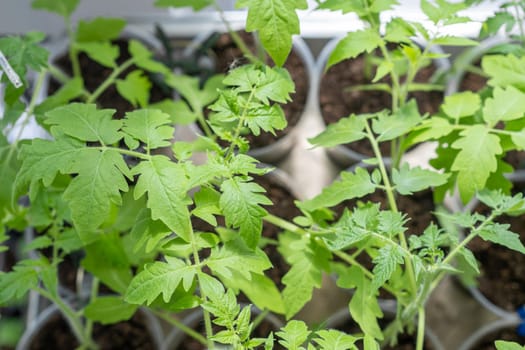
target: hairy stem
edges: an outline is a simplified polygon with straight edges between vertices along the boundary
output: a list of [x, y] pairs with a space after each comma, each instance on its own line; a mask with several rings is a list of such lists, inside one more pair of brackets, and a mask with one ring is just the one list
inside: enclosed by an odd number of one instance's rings
[[209, 345], [207, 339], [199, 333], [190, 327], [189, 327], [180, 320], [174, 317], [163, 312], [158, 311], [153, 309], [150, 309], [153, 313], [167, 322], [172, 325], [181, 330], [186, 334], [190, 336], [205, 346]]
[[99, 86], [86, 101], [87, 103], [91, 103], [95, 102], [102, 93], [110, 86], [115, 82], [117, 77], [127, 69], [134, 64], [134, 58], [129, 58], [131, 59], [126, 60], [123, 64], [119, 66], [108, 76], [104, 82], [102, 82]]

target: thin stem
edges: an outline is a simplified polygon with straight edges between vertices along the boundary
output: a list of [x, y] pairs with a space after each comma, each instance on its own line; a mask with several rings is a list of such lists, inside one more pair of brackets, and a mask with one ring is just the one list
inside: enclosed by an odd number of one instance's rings
[[423, 350], [424, 345], [425, 331], [425, 308], [421, 305], [418, 310], [418, 320], [417, 337], [416, 350]]
[[[389, 176], [386, 170], [386, 167], [377, 142], [367, 121], [365, 125], [367, 136], [371, 144], [378, 163], [379, 169], [381, 173], [390, 209], [395, 212], [398, 212], [398, 210], [394, 194], [393, 187], [390, 182]], [[411, 291], [415, 296], [417, 289], [414, 268], [409, 254], [405, 256], [405, 264], [409, 278]], [[409, 252], [408, 245], [405, 237], [404, 232], [399, 232], [398, 236], [402, 249]]]
[[[99, 280], [97, 277], [93, 277], [90, 296], [91, 298], [90, 302], [92, 303], [96, 300], [98, 296], [99, 286]], [[93, 321], [87, 317], [85, 329], [85, 333], [86, 337], [90, 337], [92, 333], [93, 329]]]
[[222, 9], [215, 0], [213, 4], [219, 15], [221, 20], [226, 27], [228, 32], [235, 44], [241, 51], [246, 58], [252, 63], [256, 64], [257, 63], [263, 63], [261, 59], [254, 55], [253, 54], [242, 39], [240, 37], [236, 31], [234, 31], [229, 22], [225, 17], [224, 11]]
[[284, 230], [299, 234], [307, 234], [308, 232], [296, 225], [283, 219], [272, 214], [268, 213], [267, 215], [263, 217], [263, 221], [264, 220], [279, 227]]
[[73, 75], [76, 77], [80, 77], [82, 76], [80, 68], [80, 66], [78, 58], [78, 52], [74, 45], [75, 39], [75, 35], [73, 31], [71, 19], [69, 16], [66, 16], [65, 21], [66, 29], [70, 40], [69, 53], [69, 58], [72, 64]]
[[269, 310], [267, 309], [263, 309], [257, 316], [252, 323], [253, 325], [253, 329], [257, 328], [260, 323], [264, 320], [269, 313]]
[[102, 146], [98, 146], [96, 147], [92, 147], [93, 149], [97, 149], [102, 151], [111, 150], [119, 152], [119, 153], [135, 157], [140, 159], [147, 160], [151, 160], [152, 156], [150, 155], [134, 151], [123, 149], [116, 147]]
[[152, 312], [159, 317], [171, 324], [202, 344], [206, 346], [208, 343], [207, 339], [199, 333], [176, 318], [171, 317], [171, 316], [159, 311], [151, 309]]
[[84, 333], [84, 328], [80, 319], [80, 316], [67, 304], [58, 296], [53, 295], [46, 290], [39, 287], [34, 288], [39, 294], [48, 299], [52, 302], [58, 307], [62, 314], [66, 319], [72, 331], [81, 344], [88, 349], [98, 349], [98, 346], [94, 342], [91, 337], [91, 336]]
[[87, 100], [86, 103], [91, 103], [95, 102], [98, 98], [109, 86], [113, 84], [118, 76], [128, 68], [134, 64], [134, 58], [130, 58], [121, 65], [116, 68], [106, 79], [93, 93]]
[[[249, 96], [245, 106], [243, 106], [243, 110], [242, 114], [239, 118], [239, 122], [234, 133], [233, 141], [234, 140], [238, 139], [242, 130], [245, 118], [247, 113], [249, 109], [248, 107], [251, 103], [252, 100], [254, 96], [255, 90], [252, 90]], [[229, 147], [225, 155], [225, 157], [229, 157], [233, 152], [235, 143], [233, 142], [232, 142]]]

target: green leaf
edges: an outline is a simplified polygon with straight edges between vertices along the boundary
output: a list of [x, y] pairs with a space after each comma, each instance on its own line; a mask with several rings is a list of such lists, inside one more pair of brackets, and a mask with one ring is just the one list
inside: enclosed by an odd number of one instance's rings
[[270, 101], [285, 103], [291, 100], [290, 94], [295, 92], [295, 86], [287, 70], [282, 68], [276, 67], [249, 65], [243, 65], [230, 71], [223, 81], [224, 85], [237, 87], [239, 92], [246, 92], [253, 93], [256, 98], [266, 105], [269, 105]]
[[321, 350], [341, 350], [354, 349], [357, 338], [340, 331], [333, 329], [328, 330], [321, 330], [315, 333], [320, 337], [314, 340], [320, 347], [321, 345]]
[[80, 43], [75, 43], [75, 47], [78, 51], [85, 52], [91, 59], [100, 64], [106, 67], [112, 68], [116, 68], [117, 64], [116, 61], [119, 56], [119, 50], [118, 46], [113, 45], [109, 42], [78, 42]]
[[409, 168], [409, 164], [405, 163], [398, 169], [393, 169], [392, 174], [392, 179], [395, 185], [395, 188], [397, 192], [403, 195], [408, 195], [428, 188], [442, 185], [446, 183], [450, 175], [451, 174], [441, 173], [419, 167]]
[[357, 168], [354, 174], [346, 171], [340, 172], [341, 179], [335, 181], [331, 184], [323, 188], [322, 192], [314, 198], [304, 201], [300, 204], [301, 208], [311, 211], [324, 207], [331, 207], [336, 205], [347, 199], [359, 198], [374, 192], [376, 187], [374, 183], [371, 180], [370, 175], [364, 168]]
[[421, 8], [425, 15], [435, 24], [442, 21], [449, 20], [454, 17], [456, 17], [459, 11], [464, 9], [468, 6], [463, 2], [457, 3], [448, 2], [444, 0], [435, 0], [433, 4], [427, 0], [421, 0]]
[[[173, 87], [187, 102], [191, 108], [191, 111], [196, 115], [202, 113], [203, 108], [218, 98], [219, 94], [217, 90], [221, 87], [224, 76], [220, 75], [216, 75], [208, 79], [202, 90], [200, 87], [200, 83], [198, 78], [182, 75], [173, 75], [168, 76], [166, 82], [169, 86]], [[180, 109], [183, 107], [177, 107]]]
[[[27, 85], [26, 79], [28, 67], [36, 71], [40, 71], [47, 66], [48, 58], [48, 51], [38, 44], [46, 37], [43, 33], [34, 32], [30, 32], [22, 36], [9, 36], [0, 38], [0, 49], [13, 69], [18, 75], [24, 85]], [[24, 91], [24, 87], [15, 88], [10, 82], [6, 74], [2, 74], [0, 81], [5, 83], [4, 100], [8, 105], [12, 105], [17, 101]]]
[[475, 46], [479, 44], [477, 41], [468, 38], [456, 36], [444, 35], [446, 36], [440, 36], [432, 40], [432, 43], [436, 45], [447, 46]]
[[304, 10], [308, 8], [307, 0], [239, 0], [235, 3], [237, 8], [248, 7], [248, 13], [246, 21], [246, 29], [248, 32], [257, 31], [262, 44], [277, 66], [283, 65], [292, 47], [292, 35], [300, 33], [299, 19], [296, 10]]
[[40, 10], [45, 10], [50, 12], [55, 13], [65, 18], [70, 17], [77, 7], [80, 0], [32, 0], [32, 8]]
[[499, 350], [523, 350], [523, 346], [515, 342], [499, 340], [496, 340], [495, 343], [496, 349]]
[[23, 163], [17, 175], [15, 186], [17, 191], [17, 198], [20, 191], [25, 191], [25, 187], [29, 185], [32, 191], [38, 188], [37, 182], [42, 180], [45, 187], [49, 187], [54, 180], [58, 172], [64, 173], [68, 173], [72, 163], [81, 151], [82, 143], [74, 139], [60, 139], [55, 142], [41, 139], [34, 139], [31, 144], [26, 144], [22, 146], [20, 153], [20, 157]]
[[404, 263], [403, 252], [400, 247], [392, 245], [386, 245], [379, 250], [377, 256], [373, 260], [375, 265], [372, 272], [374, 276], [373, 277], [371, 286], [375, 289], [379, 289], [385, 282], [389, 280], [398, 266]]
[[154, 49], [150, 47], [149, 48], [144, 45], [140, 41], [131, 39], [129, 43], [128, 47], [130, 55], [132, 56], [133, 62], [135, 64], [140, 68], [146, 71], [156, 73], [160, 73], [165, 76], [169, 76], [172, 75], [168, 67], [153, 58]]
[[383, 340], [383, 335], [377, 321], [378, 318], [383, 316], [381, 309], [377, 301], [374, 290], [371, 286], [371, 282], [366, 278], [361, 270], [358, 267], [352, 266], [349, 273], [356, 288], [349, 305], [350, 313], [353, 319], [357, 322], [364, 333], [373, 337], [379, 340]]
[[232, 278], [232, 271], [237, 272], [245, 278], [249, 280], [252, 272], [260, 275], [264, 274], [264, 270], [269, 269], [272, 265], [267, 256], [259, 249], [254, 251], [248, 248], [238, 240], [232, 240], [227, 242], [219, 249], [213, 250], [206, 262], [206, 264], [211, 270], [227, 279]]
[[483, 110], [483, 119], [490, 125], [494, 125], [499, 121], [507, 121], [522, 118], [525, 114], [525, 93], [511, 86], [506, 87], [505, 89], [498, 86], [493, 89], [493, 97], [486, 99]]
[[199, 114], [193, 112], [186, 102], [182, 100], [173, 101], [173, 100], [166, 99], [159, 102], [150, 103], [148, 108], [157, 109], [169, 115], [171, 120], [173, 124], [183, 125], [187, 125], [192, 123], [197, 120]]
[[278, 314], [285, 314], [285, 306], [280, 292], [272, 279], [264, 275], [252, 273], [249, 279], [244, 278], [240, 273], [233, 271], [232, 278], [230, 279], [221, 278], [223, 282], [228, 288], [232, 288], [236, 290], [240, 290], [247, 296], [250, 301], [261, 310], [267, 309]]
[[377, 119], [373, 120], [372, 128], [377, 135], [378, 133], [377, 141], [381, 142], [394, 139], [402, 135], [406, 134], [422, 121], [422, 119], [418, 111], [418, 107], [414, 99], [410, 101], [399, 109], [393, 115], [380, 114]]
[[367, 136], [364, 130], [366, 123], [366, 118], [361, 116], [351, 115], [351, 116], [340, 119], [336, 122], [328, 125], [325, 130], [316, 136], [307, 140], [315, 146], [332, 147], [342, 144], [350, 143], [362, 139]]
[[486, 19], [482, 24], [479, 34], [480, 38], [486, 38], [492, 35], [496, 35], [500, 28], [504, 26], [507, 27], [507, 31], [513, 28], [516, 22], [512, 14], [506, 11], [498, 11], [491, 16]]
[[457, 172], [457, 182], [459, 189], [461, 199], [465, 202], [472, 198], [476, 191], [483, 189], [487, 180], [492, 172], [497, 171], [497, 164], [496, 155], [503, 153], [497, 136], [490, 134], [488, 129], [482, 125], [475, 125], [463, 130], [460, 134], [460, 138], [453, 143], [451, 147], [459, 150], [450, 170]]
[[444, 104], [442, 105], [442, 109], [451, 119], [457, 120], [464, 117], [471, 116], [481, 107], [481, 100], [479, 95], [470, 91], [466, 91], [458, 93], [445, 97]]
[[220, 206], [225, 216], [226, 224], [235, 228], [239, 228], [240, 235], [250, 249], [255, 249], [258, 243], [262, 229], [262, 217], [267, 214], [266, 210], [259, 205], [272, 205], [271, 201], [261, 193], [265, 192], [264, 188], [257, 184], [252, 182], [244, 182], [238, 177], [234, 177], [223, 182], [221, 188]]
[[327, 69], [333, 65], [343, 60], [356, 57], [360, 54], [366, 52], [370, 53], [381, 44], [382, 40], [380, 36], [377, 32], [370, 28], [363, 30], [349, 32], [345, 38], [341, 39], [333, 51], [330, 55], [325, 69]]
[[116, 323], [122, 321], [129, 320], [138, 309], [138, 305], [127, 304], [120, 296], [100, 296], [85, 307], [84, 314], [87, 318], [93, 321], [99, 322], [104, 325]]
[[80, 43], [100, 41], [110, 41], [118, 38], [126, 25], [126, 21], [121, 18], [98, 17], [90, 20], [79, 20], [79, 21], [76, 33], [76, 41]]
[[510, 85], [515, 87], [521, 90], [525, 90], [525, 57], [517, 57], [513, 55], [485, 55], [482, 59], [482, 69], [490, 78], [488, 82], [489, 85], [494, 86], [508, 87]]
[[196, 268], [185, 264], [182, 260], [174, 259], [170, 259], [167, 263], [158, 261], [145, 265], [143, 271], [133, 278], [126, 292], [124, 299], [127, 302], [133, 304], [151, 304], [158, 296], [162, 294], [164, 302], [168, 302], [181, 282], [186, 292], [190, 289], [196, 274]]
[[195, 209], [192, 211], [192, 215], [200, 218], [216, 228], [217, 222], [215, 215], [221, 214], [219, 207], [220, 193], [219, 193], [213, 189], [206, 187], [201, 187], [199, 191], [195, 193], [194, 198], [195, 205]]
[[285, 236], [281, 235], [279, 239], [281, 247], [279, 251], [283, 255], [291, 266], [291, 268], [281, 280], [285, 287], [282, 293], [285, 307], [285, 314], [288, 319], [297, 313], [312, 297], [313, 288], [320, 288], [322, 284], [323, 271], [329, 271], [329, 260], [331, 256], [330, 252], [323, 246], [310, 240], [310, 238], [305, 236], [301, 237], [294, 235], [289, 235]]
[[119, 94], [132, 104], [135, 107], [139, 106], [143, 108], [147, 106], [149, 99], [149, 91], [152, 85], [150, 81], [147, 76], [145, 76], [141, 70], [135, 70], [127, 75], [125, 79], [120, 79], [116, 80], [116, 87]]
[[47, 236], [40, 236], [31, 240], [28, 244], [23, 247], [24, 251], [27, 252], [32, 250], [36, 250], [45, 248], [49, 247], [53, 245], [53, 241]]
[[126, 113], [126, 117], [123, 121], [123, 126], [122, 130], [133, 138], [146, 144], [146, 149], [152, 149], [169, 146], [173, 137], [174, 129], [171, 125], [170, 116], [158, 110], [148, 109], [143, 109]]
[[115, 111], [112, 109], [98, 109], [95, 104], [72, 103], [52, 110], [47, 113], [46, 123], [57, 128], [65, 134], [83, 141], [95, 142], [99, 142], [106, 145], [110, 145], [119, 141], [123, 135], [119, 130], [122, 125], [122, 121], [118, 120], [113, 120], [112, 117]]
[[485, 240], [501, 245], [505, 247], [521, 253], [525, 255], [525, 247], [520, 239], [520, 235], [515, 233], [508, 230], [509, 226], [508, 224], [503, 224], [493, 223], [485, 226], [479, 233], [480, 237]]
[[435, 140], [445, 136], [451, 133], [454, 129], [453, 125], [445, 118], [437, 117], [431, 117], [431, 118], [423, 120], [419, 126], [415, 128], [410, 136], [410, 144], [416, 144], [425, 141], [431, 140]]
[[132, 175], [139, 175], [135, 190], [135, 199], [139, 198], [147, 192], [148, 193], [147, 206], [151, 209], [152, 215], [152, 219], [164, 222], [169, 228], [186, 241], [190, 243], [191, 228], [190, 215], [187, 206], [191, 201], [187, 198], [188, 182], [183, 166], [170, 161], [166, 156], [152, 156], [149, 161], [142, 161], [139, 165], [132, 169]]
[[128, 192], [128, 185], [124, 175], [129, 176], [129, 170], [121, 155], [117, 152], [112, 150], [102, 151], [86, 148], [79, 153], [69, 169], [69, 173], [78, 174], [72, 181], [64, 193], [64, 198], [69, 205], [72, 219], [83, 241], [89, 240], [88, 235], [92, 234], [109, 216], [112, 204], [121, 205], [121, 191]]
[[38, 120], [45, 120], [45, 113], [56, 108], [67, 104], [71, 101], [82, 96], [84, 92], [83, 82], [80, 77], [76, 77], [69, 80], [58, 89], [53, 95], [49, 96], [41, 103], [35, 107], [35, 115]]
[[10, 301], [21, 298], [30, 290], [38, 286], [38, 276], [35, 268], [30, 266], [16, 265], [11, 272], [5, 273], [0, 273], [0, 305], [5, 305]]
[[308, 329], [308, 327], [304, 321], [296, 320], [291, 320], [278, 332], [276, 334], [280, 339], [278, 342], [285, 348], [291, 350], [301, 350], [305, 348], [301, 346], [306, 342], [311, 332]]
[[100, 239], [95, 242], [84, 247], [86, 256], [82, 261], [82, 266], [89, 272], [95, 276], [108, 287], [117, 292], [123, 294], [126, 290], [132, 278], [131, 266], [124, 249], [122, 240], [116, 235], [105, 234], [100, 236]]
[[192, 7], [196, 11], [200, 10], [215, 3], [214, 0], [155, 0], [157, 1], [153, 4], [158, 7]]

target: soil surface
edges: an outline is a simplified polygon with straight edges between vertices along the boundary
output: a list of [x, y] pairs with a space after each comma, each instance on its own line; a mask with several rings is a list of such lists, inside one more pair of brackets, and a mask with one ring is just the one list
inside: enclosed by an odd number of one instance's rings
[[[374, 113], [386, 109], [392, 109], [391, 96], [385, 91], [375, 91], [349, 90], [352, 86], [370, 84], [375, 74], [375, 67], [370, 66], [368, 55], [360, 55], [354, 59], [347, 59], [331, 67], [321, 78], [319, 94], [319, 99], [322, 116], [326, 125], [334, 123], [341, 118], [354, 114]], [[443, 92], [415, 92], [409, 95], [415, 98], [418, 104], [420, 113], [436, 113], [443, 100]], [[346, 146], [361, 154], [373, 157], [373, 152], [368, 140], [360, 140]], [[432, 64], [421, 69], [415, 78], [415, 82], [428, 82], [437, 69], [436, 65]], [[383, 156], [390, 156], [390, 142], [384, 142], [380, 145]], [[390, 77], [384, 77], [378, 82], [390, 84]]]
[[[146, 330], [146, 327], [140, 313], [135, 313], [131, 320], [107, 326], [103, 326], [96, 323], [93, 330], [93, 337], [102, 350], [120, 350], [124, 349], [145, 350], [155, 350], [156, 347], [152, 338]], [[69, 350], [77, 348], [79, 344], [74, 336], [71, 332], [68, 323], [57, 314], [49, 322], [45, 324], [30, 346], [29, 350], [47, 350], [51, 349], [62, 350]]]
[[[271, 144], [288, 133], [299, 121], [304, 110], [307, 98], [309, 87], [309, 80], [307, 68], [303, 60], [293, 48], [284, 65], [295, 84], [295, 93], [291, 94], [292, 101], [281, 106], [288, 122], [287, 128], [277, 131], [275, 136], [270, 133], [263, 132], [258, 136], [246, 135], [250, 143], [250, 148], [260, 148]], [[225, 33], [220, 35], [216, 43], [212, 48], [214, 56], [216, 60], [216, 69], [218, 73], [226, 73], [236, 65], [247, 63], [242, 52], [233, 41], [229, 33]], [[237, 32], [251, 51], [256, 53], [256, 45], [253, 34], [243, 31]], [[267, 56], [266, 63], [271, 66], [274, 66], [272, 59]]]
[[[85, 53], [80, 53], [79, 60], [80, 65], [85, 87], [88, 91], [93, 92], [100, 86], [102, 82], [111, 75], [113, 69], [103, 66], [89, 58]], [[131, 103], [121, 96], [117, 90], [115, 84], [112, 84], [105, 92], [101, 94], [97, 100], [97, 104], [102, 108], [112, 108], [116, 109], [115, 117], [119, 119], [124, 117], [125, 113], [136, 109], [139, 107], [134, 107]], [[153, 84], [150, 90], [149, 102], [158, 102], [166, 98], [171, 99], [173, 96], [171, 91], [165, 85], [159, 84]], [[128, 41], [124, 39], [116, 39], [113, 44], [119, 46], [120, 54], [117, 60], [117, 64], [121, 64], [131, 57], [128, 48]], [[70, 76], [73, 74], [71, 63], [67, 53], [56, 58], [54, 62], [57, 66]], [[49, 87], [50, 96], [62, 86], [58, 81], [51, 79]], [[119, 79], [123, 79], [134, 70], [141, 69], [133, 65], [119, 75]], [[149, 76], [150, 81], [155, 77]]]

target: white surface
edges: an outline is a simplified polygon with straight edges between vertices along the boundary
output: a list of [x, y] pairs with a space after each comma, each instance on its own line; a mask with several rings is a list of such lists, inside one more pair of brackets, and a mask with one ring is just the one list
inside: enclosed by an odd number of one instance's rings
[[[73, 20], [98, 16], [114, 16], [130, 18], [144, 17], [153, 18], [171, 18], [172, 22], [176, 18], [181, 25], [190, 25], [191, 19], [195, 14], [190, 8], [173, 10], [154, 7], [155, 0], [132, 1], [128, 0], [81, 0], [78, 8], [73, 15]], [[54, 14], [40, 10], [36, 11], [31, 8], [31, 0], [3, 0], [0, 9], [0, 33], [20, 33], [37, 30], [45, 32], [53, 36], [61, 34], [64, 29], [62, 18]], [[332, 35], [345, 32], [361, 27], [360, 23], [351, 15], [344, 16], [337, 12], [304, 10], [299, 12], [301, 19], [301, 32], [307, 37], [322, 37], [328, 34]], [[419, 0], [403, 0], [391, 13], [385, 13], [385, 19], [391, 16], [402, 16], [407, 19], [421, 22], [425, 22], [425, 17], [419, 9]], [[497, 6], [497, 2], [487, 1], [473, 10], [468, 11], [467, 15], [471, 16], [474, 20], [479, 21], [491, 14]], [[234, 7], [234, 0], [216, 0], [223, 9], [231, 11]], [[479, 25], [458, 26], [464, 32], [472, 33], [478, 31]], [[450, 32], [457, 34], [458, 27], [451, 27]], [[312, 9], [316, 3], [312, 0], [308, 0], [309, 5]], [[213, 9], [207, 9], [206, 13], [214, 12]], [[242, 14], [241, 20], [245, 20]]]

